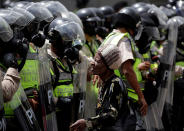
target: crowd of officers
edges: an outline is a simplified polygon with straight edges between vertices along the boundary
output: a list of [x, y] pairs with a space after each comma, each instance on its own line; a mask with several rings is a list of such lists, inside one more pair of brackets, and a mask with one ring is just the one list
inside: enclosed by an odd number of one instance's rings
[[183, 89], [184, 78], [184, 1], [169, 0], [167, 4], [159, 7], [153, 4], [140, 2], [127, 7], [121, 7], [116, 11], [110, 6], [83, 8], [74, 13], [68, 10], [63, 4], [58, 1], [27, 2], [27, 1], [15, 2], [5, 1], [4, 8], [0, 9], [0, 71], [1, 76], [0, 91], [0, 131], [77, 131], [91, 130], [104, 131], [183, 131], [184, 127], [183, 120], [184, 100]]

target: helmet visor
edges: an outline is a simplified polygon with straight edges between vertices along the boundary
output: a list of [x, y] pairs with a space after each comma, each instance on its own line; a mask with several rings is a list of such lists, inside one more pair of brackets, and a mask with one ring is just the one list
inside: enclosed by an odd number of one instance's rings
[[54, 30], [58, 31], [60, 35], [64, 41], [72, 41], [77, 39], [81, 37], [79, 34], [78, 34], [81, 28], [80, 25], [74, 22], [69, 22], [61, 25], [59, 25], [54, 28]]
[[159, 31], [157, 27], [145, 27], [144, 30], [152, 39], [153, 40], [160, 40], [160, 35]]
[[167, 22], [168, 18], [164, 12], [160, 9], [154, 5], [152, 5], [148, 11], [148, 12], [153, 13], [157, 16], [159, 21], [159, 25], [163, 28], [167, 28]]
[[43, 22], [41, 21], [51, 22], [53, 20], [53, 16], [47, 8], [43, 6], [39, 3], [28, 3], [30, 4], [26, 5], [25, 9], [35, 16], [35, 17], [36, 22]]
[[5, 42], [7, 42], [12, 39], [13, 36], [13, 32], [9, 25], [4, 19], [0, 17], [0, 39]]
[[63, 17], [67, 15], [68, 14], [68, 10], [65, 8], [66, 7], [59, 2], [57, 1], [51, 1], [46, 4], [45, 5], [46, 8], [51, 12], [54, 17], [62, 16]]
[[74, 13], [73, 12], [69, 12], [69, 16], [70, 18], [81, 26], [82, 29], [83, 27], [83, 26], [82, 22], [78, 16]]
[[18, 25], [18, 19], [20, 19], [23, 15], [19, 13], [12, 10], [6, 9], [1, 9], [0, 11], [0, 15], [5, 21], [6, 19], [6, 22], [10, 25], [14, 25], [12, 24], [17, 25]]
[[15, 7], [16, 8], [11, 9], [14, 11], [22, 14], [22, 16], [18, 19], [16, 23], [17, 23], [18, 26], [23, 27], [27, 26], [28, 25], [33, 21], [34, 21], [35, 18], [31, 13], [24, 9]]

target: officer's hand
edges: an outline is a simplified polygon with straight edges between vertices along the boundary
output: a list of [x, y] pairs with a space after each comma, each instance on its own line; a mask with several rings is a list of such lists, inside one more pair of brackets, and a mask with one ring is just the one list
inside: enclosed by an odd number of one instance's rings
[[33, 98], [28, 98], [29, 101], [33, 109], [33, 111], [37, 111], [38, 107], [38, 103], [39, 105], [38, 101], [37, 101]]
[[22, 44], [19, 44], [18, 48], [18, 52], [22, 58], [26, 58], [29, 48], [29, 44], [27, 40], [28, 39], [23, 39], [21, 43]]
[[16, 58], [14, 54], [12, 53], [8, 53], [4, 55], [3, 58], [3, 62], [4, 66], [8, 68], [11, 67], [17, 69], [18, 67], [17, 59]]
[[86, 127], [86, 120], [85, 119], [81, 119], [75, 122], [75, 123], [70, 126], [70, 131], [84, 131], [84, 130]]
[[142, 116], [145, 116], [147, 112], [148, 108], [147, 102], [146, 101], [144, 97], [143, 98], [139, 98], [139, 103], [141, 106], [140, 111]]
[[138, 65], [138, 68], [140, 71], [147, 70], [150, 68], [150, 62], [146, 61], [141, 63]]
[[77, 48], [73, 47], [71, 48], [69, 48], [65, 50], [64, 54], [67, 56], [68, 60], [71, 60], [69, 61], [73, 64], [78, 61], [79, 61], [79, 50]]

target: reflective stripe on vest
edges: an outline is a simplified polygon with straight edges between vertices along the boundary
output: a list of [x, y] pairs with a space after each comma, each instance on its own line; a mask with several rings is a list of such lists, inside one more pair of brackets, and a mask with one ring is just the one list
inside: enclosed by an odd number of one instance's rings
[[176, 62], [176, 65], [184, 67], [184, 62], [182, 61], [178, 61], [180, 62]]
[[[140, 56], [138, 54], [138, 50], [135, 46], [135, 44], [133, 40], [129, 34], [130, 33], [115, 33], [113, 32], [109, 34], [106, 38], [102, 44], [103, 45], [107, 44], [112, 42], [113, 39], [113, 44], [118, 45], [119, 41], [125, 37], [129, 38], [131, 41], [132, 52], [135, 58], [136, 58], [135, 61], [134, 65], [133, 66], [134, 71], [135, 71], [138, 82], [141, 84], [141, 88], [142, 86], [142, 77], [141, 73], [138, 69], [137, 66], [138, 68], [138, 64], [142, 63], [141, 62]], [[130, 92], [130, 90], [128, 90], [128, 96], [136, 100], [138, 100], [138, 98], [137, 94], [134, 93], [136, 92]], [[123, 79], [125, 79], [125, 77], [123, 74], [122, 76], [119, 70], [114, 70], [114, 72], [115, 74]], [[130, 89], [132, 88], [127, 87]]]
[[38, 53], [32, 49], [32, 47], [30, 46], [26, 61], [24, 66], [20, 73], [21, 79], [21, 83], [24, 89], [29, 88], [38, 88], [39, 82], [39, 77], [38, 62]]
[[[57, 97], [68, 97], [73, 96], [73, 88], [74, 88], [72, 80], [71, 74], [66, 72], [60, 72], [60, 74], [58, 84], [62, 83], [61, 84], [61, 85], [56, 86], [56, 88], [54, 90], [54, 96]], [[62, 66], [63, 69], [68, 70], [67, 67], [64, 66], [60, 61], [61, 60], [56, 59], [57, 65], [58, 63], [61, 67]], [[50, 70], [51, 74], [54, 75], [54, 70], [53, 72], [51, 68]], [[76, 71], [76, 70], [73, 69], [73, 75], [75, 75]]]
[[[90, 44], [88, 43], [87, 45], [87, 43], [83, 45], [89, 50], [86, 52], [85, 52], [87, 56], [92, 57], [94, 57], [95, 54], [98, 49], [99, 46], [97, 42], [96, 43], [94, 39]], [[94, 54], [94, 55], [93, 56], [93, 54]]]

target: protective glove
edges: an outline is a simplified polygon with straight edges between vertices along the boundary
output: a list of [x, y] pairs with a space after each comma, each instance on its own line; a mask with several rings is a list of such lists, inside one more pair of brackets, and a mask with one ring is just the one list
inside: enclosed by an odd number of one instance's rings
[[13, 52], [15, 52], [19, 54], [21, 58], [22, 57], [23, 58], [27, 56], [27, 54], [29, 47], [29, 43], [27, 39], [23, 37], [22, 39], [16, 38], [14, 37], [9, 43], [10, 45], [8, 46], [12, 48], [9, 49]]
[[73, 64], [77, 61], [79, 61], [79, 50], [77, 48], [73, 47], [69, 48], [67, 48], [64, 53], [67, 57], [68, 59], [71, 63], [72, 64]]
[[24, 37], [21, 41], [20, 43], [19, 41], [18, 50], [18, 54], [23, 58], [25, 58], [27, 55], [29, 48], [29, 43], [27, 39], [25, 38]]

